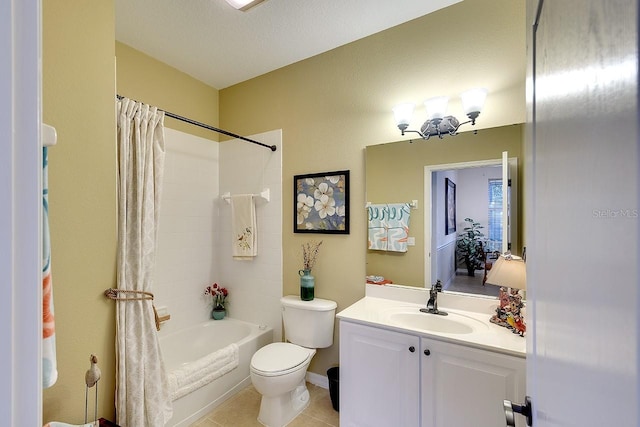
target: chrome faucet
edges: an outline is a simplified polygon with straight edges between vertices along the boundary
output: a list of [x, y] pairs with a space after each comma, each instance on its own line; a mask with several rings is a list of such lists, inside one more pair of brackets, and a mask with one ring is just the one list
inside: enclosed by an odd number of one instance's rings
[[449, 315], [446, 312], [438, 310], [438, 305], [437, 301], [438, 293], [441, 292], [443, 287], [440, 280], [437, 280], [436, 284], [432, 285], [430, 292], [430, 296], [427, 302], [426, 308], [420, 309], [420, 311], [431, 314], [444, 315]]

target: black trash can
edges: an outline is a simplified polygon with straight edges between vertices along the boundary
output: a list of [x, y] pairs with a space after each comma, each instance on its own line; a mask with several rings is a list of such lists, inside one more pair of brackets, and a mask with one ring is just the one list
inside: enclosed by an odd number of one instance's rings
[[332, 367], [327, 370], [327, 375], [329, 383], [329, 388], [330, 396], [333, 408], [335, 411], [339, 411], [339, 367]]

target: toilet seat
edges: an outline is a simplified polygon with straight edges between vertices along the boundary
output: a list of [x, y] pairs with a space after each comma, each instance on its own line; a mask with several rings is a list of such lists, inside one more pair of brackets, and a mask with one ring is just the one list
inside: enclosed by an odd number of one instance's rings
[[305, 348], [291, 343], [272, 343], [259, 349], [253, 356], [251, 360], [251, 371], [262, 376], [281, 376], [297, 370], [307, 365], [315, 353], [314, 350]]

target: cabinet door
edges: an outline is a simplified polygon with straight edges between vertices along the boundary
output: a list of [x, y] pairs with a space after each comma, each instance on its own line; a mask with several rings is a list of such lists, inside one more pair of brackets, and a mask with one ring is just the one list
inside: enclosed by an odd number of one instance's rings
[[[421, 371], [422, 427], [493, 427], [505, 425], [505, 416], [503, 408], [503, 399], [518, 401], [525, 393], [525, 380], [526, 376], [525, 359], [458, 345], [421, 338]], [[520, 422], [524, 418], [518, 417]]]
[[340, 326], [340, 425], [344, 427], [361, 426], [379, 427], [400, 426], [419, 426], [419, 337], [341, 321]]

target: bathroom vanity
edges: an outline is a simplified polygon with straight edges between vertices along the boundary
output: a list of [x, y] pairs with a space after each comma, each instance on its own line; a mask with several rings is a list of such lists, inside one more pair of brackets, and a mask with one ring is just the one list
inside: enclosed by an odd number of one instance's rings
[[444, 293], [439, 296], [440, 309], [449, 313], [447, 317], [419, 312], [424, 307], [430, 293], [424, 289], [393, 286], [367, 285], [366, 297], [337, 314], [340, 321], [340, 426], [387, 426], [391, 425], [433, 427], [469, 426], [478, 427], [494, 427], [506, 424], [502, 403], [504, 399], [518, 401], [525, 393], [525, 339], [502, 327], [490, 323], [489, 319], [497, 304], [496, 300]]

